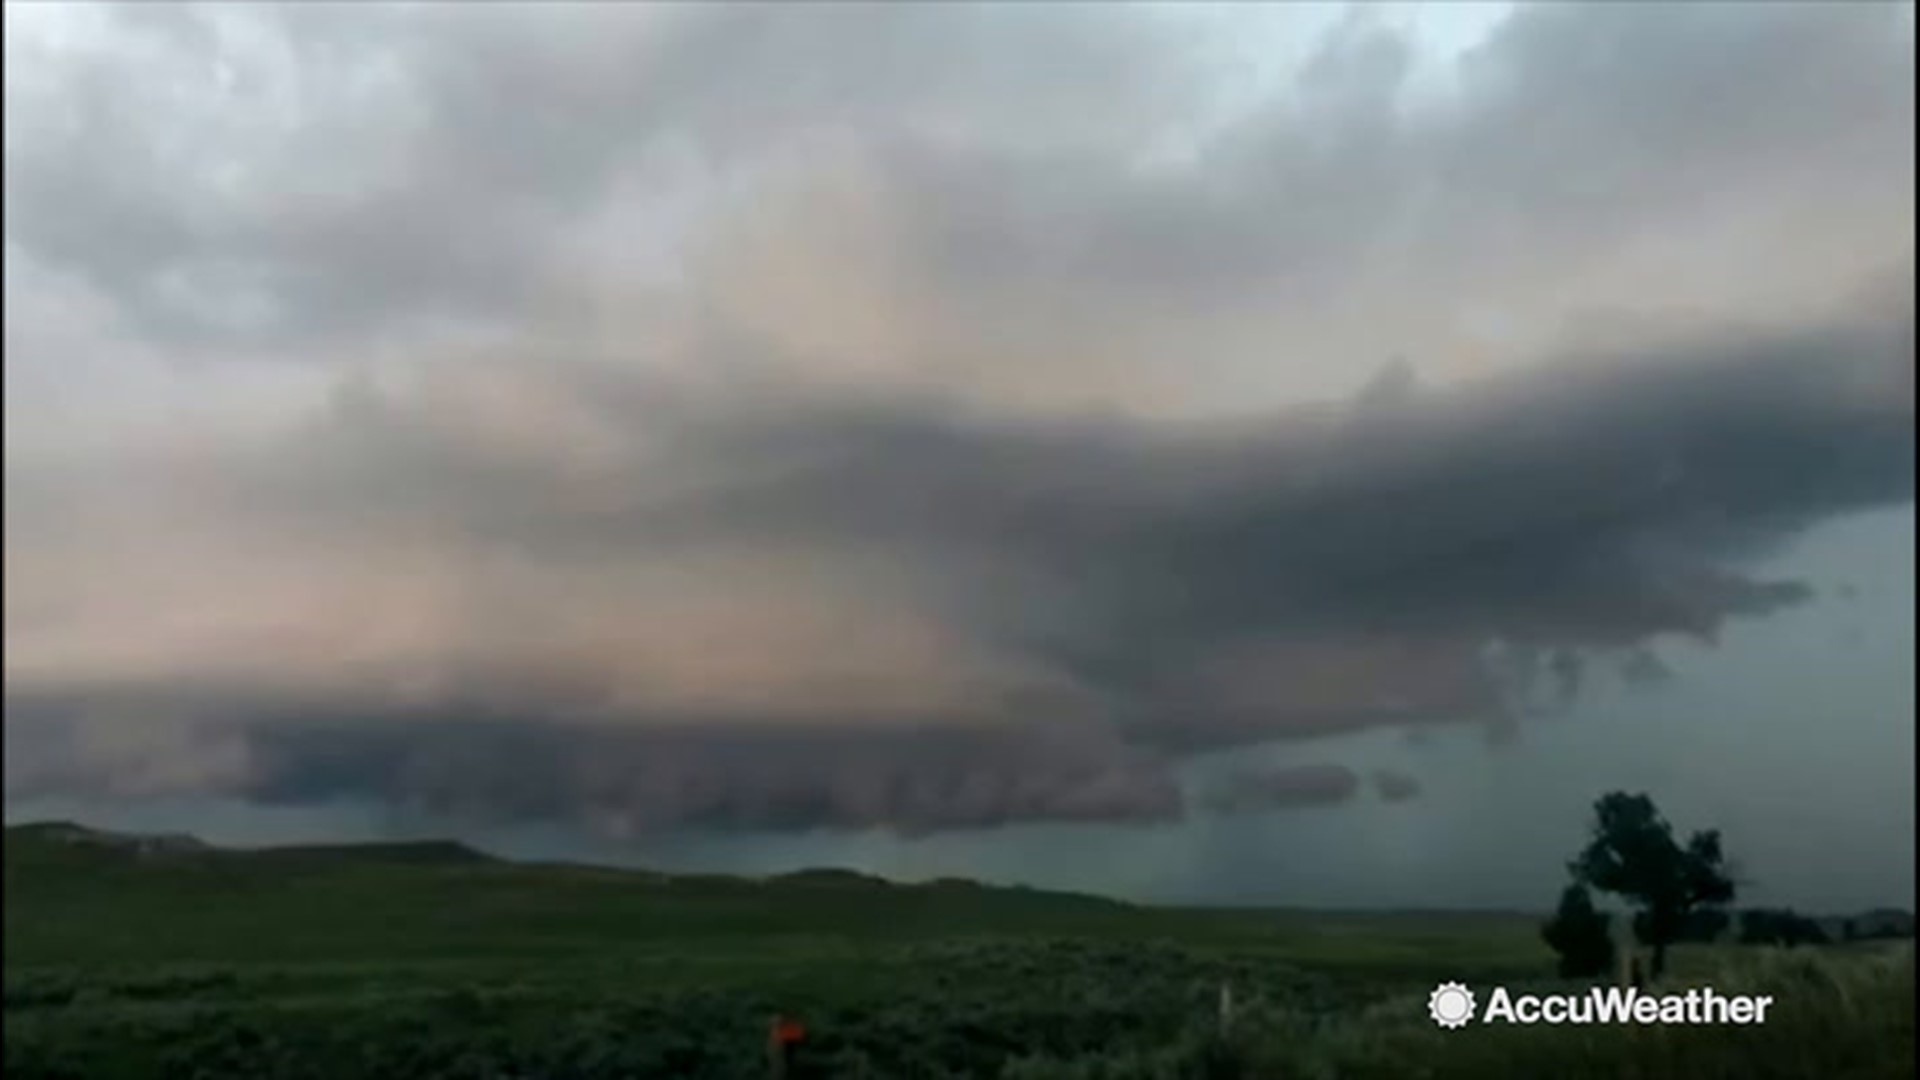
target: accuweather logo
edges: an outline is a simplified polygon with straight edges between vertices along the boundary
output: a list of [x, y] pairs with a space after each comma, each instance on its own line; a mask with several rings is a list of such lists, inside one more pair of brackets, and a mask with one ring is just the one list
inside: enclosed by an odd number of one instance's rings
[[[1722, 995], [1710, 988], [1691, 989], [1683, 993], [1661, 995], [1647, 994], [1633, 987], [1595, 987], [1583, 994], [1511, 995], [1505, 987], [1496, 987], [1477, 1014], [1481, 1023], [1538, 1024], [1737, 1024], [1764, 1024], [1773, 1001], [1772, 996]], [[1463, 1028], [1476, 1017], [1477, 999], [1472, 990], [1458, 982], [1443, 982], [1429, 994], [1428, 1011], [1436, 1025], [1449, 1029]]]
[[1456, 1028], [1464, 1026], [1474, 1016], [1475, 998], [1471, 990], [1456, 981], [1439, 984], [1429, 996], [1429, 1012], [1435, 1023], [1444, 1028]]

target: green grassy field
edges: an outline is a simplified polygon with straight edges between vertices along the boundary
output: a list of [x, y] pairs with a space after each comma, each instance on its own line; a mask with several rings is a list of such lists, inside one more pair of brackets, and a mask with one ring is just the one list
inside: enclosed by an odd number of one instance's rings
[[[761, 881], [496, 862], [447, 844], [149, 854], [67, 841], [30, 827], [7, 829], [5, 856], [5, 1066], [9, 1077], [464, 1078], [763, 1077], [769, 1016], [795, 1015], [809, 1030], [791, 1077], [1501, 1077], [1739, 1076], [1906, 1077], [1914, 1074], [1911, 948], [1679, 951], [1674, 982], [1776, 993], [1781, 1004], [1765, 1027], [1672, 1029], [1472, 1027], [1440, 1032], [1426, 1018], [1426, 994], [1438, 980], [1551, 988], [1552, 961], [1531, 918], [1499, 915], [1360, 915], [1142, 908], [1090, 897], [947, 882], [907, 886], [823, 871]], [[1236, 1001], [1232, 1026], [1222, 1034], [1216, 1013], [1223, 982]]]

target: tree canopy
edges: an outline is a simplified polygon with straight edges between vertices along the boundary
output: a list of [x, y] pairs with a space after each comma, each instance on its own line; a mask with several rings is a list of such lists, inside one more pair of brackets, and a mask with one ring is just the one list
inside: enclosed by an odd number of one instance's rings
[[1590, 842], [1568, 866], [1575, 882], [1622, 898], [1638, 908], [1633, 923], [1636, 939], [1653, 949], [1651, 974], [1656, 978], [1664, 971], [1666, 946], [1682, 938], [1697, 910], [1714, 908], [1733, 901], [1735, 886], [1727, 871], [1718, 830], [1695, 831], [1684, 844], [1677, 841], [1671, 828], [1648, 795], [1611, 792], [1595, 803], [1595, 820]]
[[1558, 972], [1562, 977], [1579, 978], [1603, 975], [1611, 970], [1615, 961], [1615, 948], [1609, 930], [1609, 915], [1596, 910], [1588, 887], [1576, 882], [1568, 885], [1563, 891], [1555, 916], [1542, 927], [1542, 937], [1559, 956]]

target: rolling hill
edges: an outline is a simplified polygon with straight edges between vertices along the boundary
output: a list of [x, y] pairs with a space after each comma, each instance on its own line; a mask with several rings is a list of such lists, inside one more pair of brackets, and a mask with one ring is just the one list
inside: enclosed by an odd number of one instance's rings
[[[831, 867], [755, 879], [504, 861], [452, 842], [219, 849], [182, 836], [156, 840], [50, 822], [5, 830], [5, 1068], [10, 1077], [390, 1078], [763, 1077], [769, 1017], [798, 1016], [809, 1033], [789, 1077], [1125, 1077], [1669, 1075], [1677, 1054], [1712, 1075], [1775, 1076], [1894, 1076], [1885, 1061], [1912, 1063], [1912, 954], [1835, 954], [1813, 982], [1796, 967], [1750, 977], [1791, 980], [1799, 1008], [1758, 1043], [1753, 1031], [1656, 1042], [1591, 1031], [1572, 1042], [1553, 1029], [1472, 1030], [1437, 1041], [1423, 1002], [1435, 981], [1551, 986], [1552, 959], [1527, 915], [1329, 913], [1152, 908], [1089, 896], [951, 880], [904, 884]], [[1714, 973], [1727, 951], [1703, 947], [1675, 955], [1677, 970]]]

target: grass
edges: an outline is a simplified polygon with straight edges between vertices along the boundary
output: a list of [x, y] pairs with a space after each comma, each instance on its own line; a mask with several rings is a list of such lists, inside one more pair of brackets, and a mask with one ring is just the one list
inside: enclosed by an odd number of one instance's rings
[[[764, 1077], [763, 1038], [772, 1013], [800, 1016], [810, 1033], [792, 1076], [875, 1077], [1665, 1077], [1884, 1077], [1913, 1075], [1913, 977], [1911, 951], [1680, 949], [1674, 981], [1775, 992], [1781, 1004], [1767, 1026], [1746, 1028], [1434, 1028], [1425, 1015], [1425, 993], [1439, 980], [1552, 988], [1552, 962], [1531, 919], [1519, 916], [1370, 915], [1142, 908], [1091, 897], [955, 883], [898, 885], [850, 874], [818, 872], [765, 881], [500, 863], [450, 845], [141, 854], [9, 828], [5, 856], [5, 1067], [11, 1077], [455, 1078]], [[1220, 984], [1233, 986], [1237, 1019], [1224, 1036], [1214, 1022]]]

